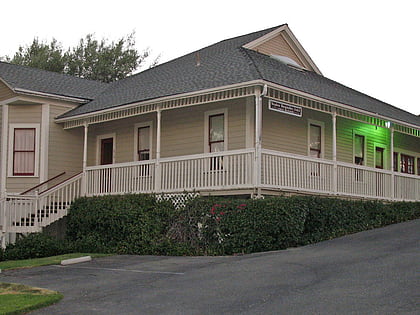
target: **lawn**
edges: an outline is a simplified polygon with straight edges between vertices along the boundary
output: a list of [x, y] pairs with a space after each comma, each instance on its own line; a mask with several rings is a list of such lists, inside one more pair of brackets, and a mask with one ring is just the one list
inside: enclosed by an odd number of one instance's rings
[[49, 265], [60, 264], [62, 260], [86, 256], [91, 256], [92, 258], [96, 258], [100, 257], [109, 256], [109, 254], [96, 254], [74, 253], [70, 253], [72, 254], [67, 254], [56, 256], [47, 257], [21, 260], [16, 260], [4, 261], [0, 262], [0, 269], [2, 270], [22, 268], [28, 268]]
[[59, 301], [63, 296], [57, 292], [39, 288], [35, 288], [24, 285], [18, 284], [0, 283], [0, 314], [18, 314], [26, 312], [50, 305]]

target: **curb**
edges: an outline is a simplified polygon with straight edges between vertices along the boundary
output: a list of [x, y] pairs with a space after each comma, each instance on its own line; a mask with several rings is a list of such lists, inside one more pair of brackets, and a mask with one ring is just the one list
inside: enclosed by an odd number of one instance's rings
[[62, 260], [61, 263], [62, 266], [67, 265], [75, 264], [85, 262], [91, 261], [92, 260], [91, 256], [83, 256], [85, 257], [81, 257], [70, 259]]

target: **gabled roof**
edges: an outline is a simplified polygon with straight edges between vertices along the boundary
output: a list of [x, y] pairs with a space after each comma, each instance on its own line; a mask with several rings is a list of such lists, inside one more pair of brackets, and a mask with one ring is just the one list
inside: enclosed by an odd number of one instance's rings
[[[420, 126], [420, 117], [390, 105], [322, 76], [319, 70], [294, 37], [286, 24], [280, 26], [225, 40], [142, 72], [122, 80], [109, 84], [107, 88], [92, 101], [68, 112], [59, 118], [66, 118], [81, 115], [163, 97], [226, 86], [258, 80], [263, 80], [329, 100], [350, 106], [393, 119]], [[269, 38], [278, 33], [279, 29], [288, 31], [298, 52], [314, 71], [302, 71], [281, 63], [267, 55], [251, 49], [259, 45], [260, 39]]]
[[29, 67], [16, 65], [4, 62], [0, 62], [0, 80], [4, 82], [11, 90], [17, 93], [28, 93], [37, 95], [44, 95], [46, 94], [51, 96], [77, 99], [81, 102], [86, 102], [92, 100], [101, 92], [106, 88], [107, 84], [101, 82], [83, 79], [68, 75], [61, 74]]

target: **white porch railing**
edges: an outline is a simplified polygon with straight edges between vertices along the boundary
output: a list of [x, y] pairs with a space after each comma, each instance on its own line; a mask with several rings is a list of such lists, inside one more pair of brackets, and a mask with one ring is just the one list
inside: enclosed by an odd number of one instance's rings
[[23, 233], [40, 231], [44, 227], [67, 215], [68, 208], [75, 199], [81, 196], [81, 186], [82, 174], [78, 174], [64, 182], [51, 188], [38, 195], [22, 195], [8, 194], [5, 198], [1, 200], [1, 208], [2, 216], [1, 223], [3, 232], [14, 232]]
[[132, 193], [140, 193], [138, 192], [149, 193], [154, 192], [155, 188], [155, 160], [150, 160], [146, 161], [135, 162], [87, 167], [86, 170], [86, 191], [87, 195], [98, 195]]
[[310, 192], [333, 193], [333, 162], [321, 159], [317, 159], [264, 149], [262, 151], [262, 186], [274, 189], [300, 190]]
[[201, 154], [161, 159], [161, 190], [164, 192], [178, 192], [196, 190], [206, 190], [251, 188], [253, 184], [253, 165], [254, 149], [249, 150], [239, 150], [205, 154]]

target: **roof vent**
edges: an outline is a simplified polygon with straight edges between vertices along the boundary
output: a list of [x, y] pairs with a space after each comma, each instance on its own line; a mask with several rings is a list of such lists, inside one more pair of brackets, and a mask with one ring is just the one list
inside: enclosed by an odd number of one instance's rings
[[294, 60], [286, 56], [278, 55], [271, 55], [270, 57], [286, 65], [294, 68], [298, 70], [306, 70], [305, 68], [300, 65]]

